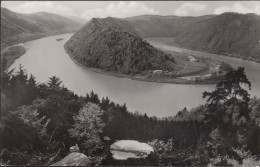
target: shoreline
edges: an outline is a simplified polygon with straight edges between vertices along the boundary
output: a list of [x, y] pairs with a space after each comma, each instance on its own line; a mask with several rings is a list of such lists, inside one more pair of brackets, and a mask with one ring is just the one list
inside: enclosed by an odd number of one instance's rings
[[24, 44], [14, 44], [16, 45], [9, 46], [5, 48], [5, 49], [1, 51], [1, 61], [3, 62], [4, 58], [6, 62], [5, 66], [5, 70], [7, 70], [8, 71], [11, 66], [15, 61], [26, 53], [26, 48], [22, 45]]
[[[178, 48], [187, 50], [191, 51], [204, 52], [202, 53], [213, 54], [218, 56], [222, 56], [231, 58], [235, 58], [240, 60], [252, 62], [260, 64], [260, 58], [259, 60], [257, 59], [242, 58], [242, 57], [232, 54], [228, 53], [222, 53], [222, 54], [212, 51], [203, 50], [197, 49], [191, 49], [193, 48], [179, 46], [179, 44], [175, 43], [176, 44], [171, 44], [162, 42], [160, 43], [165, 44], [169, 46], [176, 47]], [[156, 38], [158, 37], [151, 37], [147, 38], [144, 38], [144, 40], [148, 40], [147, 42], [150, 43], [151, 42], [148, 42], [150, 38], [151, 39]], [[163, 49], [164, 50], [168, 51], [172, 51], [173, 50]], [[154, 44], [153, 46], [155, 47]], [[161, 49], [163, 48], [158, 48]], [[157, 42], [156, 40], [155, 42]]]
[[[15, 41], [17, 42], [11, 42], [13, 43], [8, 45], [2, 46], [1, 44], [1, 62], [3, 58], [4, 57], [10, 58], [9, 59], [6, 65], [5, 70], [9, 70], [9, 69], [14, 62], [19, 58], [25, 54], [27, 50], [26, 49], [24, 46], [25, 43], [44, 38], [52, 36], [63, 35], [70, 34], [74, 32], [68, 32], [64, 34], [62, 31], [62, 33], [56, 32], [52, 32], [54, 33], [46, 33], [30, 34], [30, 36], [25, 38], [26, 39]], [[22, 47], [26, 51], [22, 53], [24, 54], [17, 53], [12, 56], [13, 57], [8, 56], [2, 56], [8, 52], [12, 51], [13, 48], [17, 46]], [[19, 36], [18, 37], [19, 39]]]
[[[191, 80], [187, 80], [179, 78], [160, 78], [156, 77], [152, 78], [144, 78], [144, 76], [134, 76], [123, 74], [113, 72], [109, 71], [105, 71], [101, 69], [89, 67], [87, 67], [83, 65], [79, 62], [75, 60], [73, 56], [68, 52], [64, 44], [64, 49], [66, 52], [74, 62], [84, 68], [93, 72], [94, 72], [106, 75], [120, 78], [124, 78], [134, 80], [145, 82], [163, 83], [172, 84], [179, 84], [206, 85], [215, 84], [219, 81], [211, 81], [207, 80], [201, 81], [202, 80], [197, 81]], [[13, 59], [12, 60], [6, 67], [6, 69], [9, 69], [16, 59], [20, 58], [24, 54], [17, 56]], [[247, 61], [256, 63], [260, 64], [258, 62], [250, 60], [246, 60], [236, 57], [223, 55], [226, 57], [228, 57], [235, 58], [240, 60]], [[22, 45], [26, 42], [22, 43], [21, 43], [9, 46], [4, 49], [11, 48], [18, 45]], [[45, 37], [36, 38], [39, 39], [46, 37], [50, 37], [48, 36], [43, 36]], [[30, 41], [25, 41], [27, 42], [32, 41], [34, 40], [28, 40]], [[60, 35], [66, 35], [64, 34], [57, 34]], [[204, 53], [208, 53], [210, 52], [206, 52]], [[52, 36], [54, 35], [49, 35]], [[3, 54], [2, 52], [1, 55]]]
[[75, 31], [70, 31], [66, 32], [67, 31], [63, 32], [55, 32], [41, 33], [29, 34], [31, 33], [18, 34], [17, 36], [13, 36], [9, 37], [8, 38], [3, 40], [1, 44], [1, 51], [7, 48], [8, 47], [15, 46], [13, 45], [23, 44], [27, 42], [33, 41], [39, 39], [51, 36], [62, 35], [73, 33], [75, 33]]
[[[98, 73], [111, 76], [120, 78], [124, 78], [134, 80], [145, 82], [163, 83], [172, 84], [185, 84], [200, 85], [204, 85], [215, 84], [218, 82], [216, 81], [194, 81], [186, 80], [178, 78], [161, 78], [156, 77], [152, 78], [138, 78], [138, 76], [134, 76], [123, 74], [113, 72], [105, 71], [101, 69], [89, 67], [87, 67], [83, 65], [76, 60], [75, 59], [66, 48], [64, 44], [64, 49], [65, 51], [74, 62], [78, 65], [87, 70]], [[168, 81], [166, 80], [168, 79]]]

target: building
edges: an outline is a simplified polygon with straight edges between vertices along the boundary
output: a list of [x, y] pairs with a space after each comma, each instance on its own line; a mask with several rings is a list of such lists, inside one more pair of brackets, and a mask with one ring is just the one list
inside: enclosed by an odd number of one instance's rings
[[153, 75], [157, 76], [161, 76], [163, 73], [163, 71], [161, 70], [154, 70], [153, 73]]
[[190, 62], [194, 62], [198, 60], [196, 58], [192, 56], [188, 56]]

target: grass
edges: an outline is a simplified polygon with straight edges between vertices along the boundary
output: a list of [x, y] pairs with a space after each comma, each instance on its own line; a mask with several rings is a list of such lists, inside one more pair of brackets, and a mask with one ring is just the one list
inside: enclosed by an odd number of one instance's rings
[[184, 69], [180, 71], [179, 72], [184, 75], [185, 74], [190, 75], [188, 74], [199, 72], [206, 70], [207, 70], [207, 65], [205, 63], [193, 62], [185, 62], [186, 65]]

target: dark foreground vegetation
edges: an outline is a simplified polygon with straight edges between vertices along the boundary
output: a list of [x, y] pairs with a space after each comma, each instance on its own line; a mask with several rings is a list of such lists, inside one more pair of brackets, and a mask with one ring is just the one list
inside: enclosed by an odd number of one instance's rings
[[[80, 151], [90, 158], [90, 165], [173, 165], [184, 166], [213, 164], [222, 166], [243, 164], [256, 165], [260, 155], [260, 100], [255, 98], [251, 99], [246, 89], [240, 85], [245, 84], [250, 87], [250, 83], [247, 79], [243, 68], [231, 70], [223, 81], [218, 84], [213, 92], [206, 92], [202, 95], [208, 99], [208, 104], [202, 105], [190, 111], [182, 110], [176, 116], [160, 119], [136, 113], [129, 112], [125, 104], [120, 105], [113, 102], [107, 97], [102, 99], [92, 91], [84, 96], [79, 96], [68, 90], [57, 76], [50, 77], [47, 82], [38, 84], [33, 75], [28, 75], [25, 70], [20, 66], [16, 73], [11, 74], [2, 71], [1, 76], [2, 81], [1, 92], [1, 163], [5, 165], [49, 165], [61, 159], [69, 154], [71, 146], [78, 144]], [[146, 142], [154, 148], [155, 152], [145, 159], [130, 159], [126, 161], [117, 161], [112, 159], [109, 150], [110, 144], [119, 139], [131, 139]]]

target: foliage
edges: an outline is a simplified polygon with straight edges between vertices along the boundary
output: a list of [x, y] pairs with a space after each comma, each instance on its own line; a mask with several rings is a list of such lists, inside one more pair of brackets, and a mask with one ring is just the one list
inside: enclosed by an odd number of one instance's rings
[[214, 91], [210, 92], [205, 91], [203, 94], [203, 98], [204, 98], [208, 97], [207, 101], [212, 109], [212, 110], [216, 110], [217, 107], [220, 102], [222, 102], [224, 107], [226, 111], [227, 107], [231, 107], [231, 112], [229, 115], [229, 119], [231, 122], [233, 116], [234, 108], [237, 107], [238, 109], [239, 115], [240, 117], [244, 116], [248, 119], [250, 118], [248, 105], [250, 100], [250, 96], [247, 90], [243, 88], [241, 84], [245, 84], [250, 90], [251, 88], [251, 84], [246, 75], [245, 74], [244, 67], [238, 67], [238, 69], [237, 70], [231, 69], [224, 77], [223, 81], [221, 81], [216, 85], [216, 89]]
[[87, 24], [77, 33], [65, 44], [65, 48], [70, 55], [78, 62], [83, 65], [89, 67], [99, 68], [103, 70], [110, 71], [114, 71], [125, 74], [135, 74], [140, 73], [144, 71], [160, 69], [169, 71], [174, 70], [176, 65], [173, 57], [155, 48], [151, 45], [142, 39], [138, 36], [138, 32], [130, 25], [121, 20], [113, 18], [106, 18], [104, 19], [93, 19]]
[[55, 76], [51, 76], [53, 77], [50, 77], [47, 83], [48, 87], [52, 88], [56, 88], [60, 87], [60, 86], [62, 82], [60, 78]]
[[70, 132], [71, 137], [78, 139], [77, 140], [80, 144], [82, 152], [86, 153], [91, 156], [95, 155], [95, 153], [102, 151], [104, 143], [103, 142], [101, 138], [101, 134], [103, 133], [103, 129], [105, 125], [102, 121], [101, 117], [104, 112], [105, 111], [102, 111], [98, 105], [92, 103], [88, 103], [82, 107], [80, 110], [78, 114], [79, 115], [74, 116], [73, 118], [75, 122], [71, 129], [69, 129], [69, 134]]
[[28, 80], [28, 75], [25, 69], [20, 65], [17, 71], [14, 74], [14, 70], [9, 71], [11, 72], [2, 71], [1, 74], [1, 81], [2, 79], [1, 85], [2, 90], [1, 90], [7, 98], [9, 102], [8, 108], [5, 110], [1, 112], [5, 113], [8, 109], [15, 109], [20, 106], [22, 105], [26, 105], [31, 104], [34, 99], [39, 95], [39, 92], [37, 88], [37, 84], [33, 75], [32, 74]]
[[169, 139], [166, 143], [163, 141], [156, 139], [150, 142], [147, 143], [152, 146], [154, 150], [158, 157], [160, 164], [161, 165], [170, 165], [172, 164], [168, 161], [172, 159], [173, 159], [175, 155], [174, 148], [173, 138]]
[[156, 139], [148, 143], [150, 145], [153, 147], [155, 152], [154, 153], [155, 155], [158, 159], [160, 166], [179, 166], [184, 164], [189, 166], [200, 165], [206, 164], [205, 159], [201, 154], [196, 154], [193, 149], [190, 148], [186, 149], [176, 149], [176, 147], [174, 144], [174, 140], [173, 138], [169, 138], [166, 142]]
[[[1, 160], [3, 164], [10, 165], [18, 164], [21, 165], [33, 164], [33, 159], [46, 151], [46, 140], [45, 140], [41, 137], [39, 135], [38, 129], [31, 126], [27, 124], [16, 114], [9, 113], [2, 117], [1, 130], [1, 145], [3, 149], [1, 155]], [[40, 161], [42, 160], [38, 160], [35, 164], [36, 165]], [[44, 156], [40, 156], [43, 158], [44, 160]]]
[[[250, 119], [249, 120], [237, 117], [239, 106], [236, 105], [244, 100], [238, 95], [238, 101], [235, 105], [232, 119], [233, 123], [225, 122], [228, 113], [232, 112], [232, 105], [230, 106], [223, 101], [218, 102], [213, 111], [210, 105], [203, 105], [188, 111], [187, 109], [174, 117], [160, 119], [156, 117], [150, 117], [145, 114], [141, 114], [129, 112], [125, 104], [121, 105], [113, 102], [108, 97], [100, 99], [98, 95], [92, 91], [85, 96], [79, 97], [65, 87], [49, 88], [48, 84], [37, 84], [33, 75], [29, 77], [24, 69], [20, 67], [17, 73], [2, 73], [3, 80], [1, 96], [1, 109], [2, 117], [1, 132], [2, 138], [1, 143], [4, 150], [1, 156], [5, 165], [48, 165], [68, 155], [70, 147], [76, 144], [80, 147], [81, 151], [92, 157], [93, 165], [98, 165], [104, 157], [108, 157], [105, 165], [120, 164], [109, 160], [109, 148], [110, 144], [121, 139], [130, 139], [145, 142], [151, 141], [150, 144], [155, 148], [155, 153], [150, 156], [144, 161], [138, 161], [132, 160], [124, 164], [149, 165], [203, 165], [208, 164], [212, 159], [212, 165], [215, 158], [225, 159], [225, 156], [230, 160], [242, 163], [257, 161], [251, 158], [260, 153], [259, 138], [260, 99], [255, 98], [251, 99], [248, 103], [248, 107]], [[251, 156], [245, 156], [240, 154], [236, 149], [242, 150], [241, 145]], [[214, 111], [215, 116], [208, 121], [206, 115]], [[104, 136], [110, 137], [111, 141], [103, 141]], [[233, 87], [231, 93], [235, 93]], [[226, 164], [227, 161], [222, 161]]]
[[45, 102], [45, 100], [38, 99], [34, 101], [32, 105], [27, 106], [23, 106], [19, 107], [17, 111], [15, 111], [15, 115], [16, 113], [22, 121], [23, 120], [24, 123], [33, 129], [35, 129], [39, 135], [39, 136], [44, 137], [48, 136], [47, 135], [47, 127], [50, 121], [50, 119], [47, 119], [46, 121], [46, 116], [40, 117], [39, 118], [39, 113], [37, 110], [37, 108]]
[[239, 157], [235, 158], [231, 156], [227, 155], [223, 157], [224, 156], [217, 156], [213, 158], [210, 159], [210, 163], [209, 166], [215, 165], [220, 166], [241, 166], [239, 165], [243, 164], [243, 166], [257, 166], [259, 163], [256, 156], [253, 156], [250, 151], [247, 151], [242, 148], [232, 148], [232, 152], [233, 150], [234, 152]]

